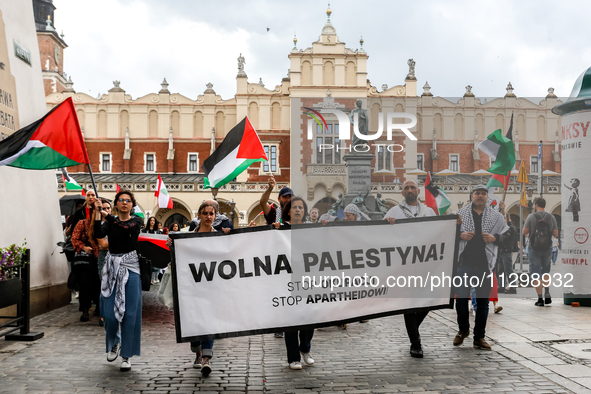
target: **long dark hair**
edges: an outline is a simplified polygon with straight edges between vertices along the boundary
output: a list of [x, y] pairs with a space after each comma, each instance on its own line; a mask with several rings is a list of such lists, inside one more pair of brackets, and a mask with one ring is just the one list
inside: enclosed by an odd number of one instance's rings
[[291, 223], [290, 211], [291, 209], [291, 201], [289, 201], [282, 209], [281, 215], [281, 219], [282, 223], [286, 223], [287, 222]]
[[[149, 217], [146, 225], [146, 229], [149, 230], [158, 230], [159, 228], [159, 222], [155, 217], [151, 216], [152, 217]], [[152, 218], [155, 220], [153, 228], [150, 228], [150, 222]]]

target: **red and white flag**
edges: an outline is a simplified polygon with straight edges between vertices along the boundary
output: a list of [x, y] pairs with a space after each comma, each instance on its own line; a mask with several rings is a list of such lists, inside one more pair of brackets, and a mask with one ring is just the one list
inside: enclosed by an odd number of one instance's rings
[[159, 174], [158, 176], [158, 181], [156, 190], [155, 195], [158, 199], [158, 208], [166, 208], [173, 209], [173, 202]]

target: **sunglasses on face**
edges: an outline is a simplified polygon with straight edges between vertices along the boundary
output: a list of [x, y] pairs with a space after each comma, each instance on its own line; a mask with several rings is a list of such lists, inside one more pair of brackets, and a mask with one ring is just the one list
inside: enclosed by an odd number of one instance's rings
[[122, 203], [130, 203], [133, 202], [129, 199], [118, 198], [120, 199], [118, 201]]

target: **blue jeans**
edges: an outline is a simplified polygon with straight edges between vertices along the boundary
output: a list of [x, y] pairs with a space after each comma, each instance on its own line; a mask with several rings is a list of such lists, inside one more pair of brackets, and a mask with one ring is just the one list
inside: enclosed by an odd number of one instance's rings
[[550, 272], [551, 266], [552, 251], [550, 248], [546, 251], [537, 251], [532, 248], [529, 248], [529, 254], [528, 252], [529, 262], [529, 270], [530, 274], [538, 273], [540, 277], [544, 274]]
[[214, 340], [212, 339], [208, 339], [206, 340], [191, 342], [191, 350], [192, 352], [197, 353], [202, 352], [202, 356], [212, 358], [213, 356], [213, 348]]
[[106, 335], [106, 352], [109, 352], [114, 345], [121, 342], [121, 356], [127, 358], [134, 356], [140, 356], [141, 344], [142, 308], [142, 299], [141, 280], [140, 276], [136, 273], [129, 271], [129, 276], [125, 288], [125, 313], [121, 325], [116, 318], [114, 311], [114, 302], [116, 294], [116, 287], [108, 298], [101, 296], [101, 315], [104, 319]]
[[[473, 276], [478, 277], [480, 281], [482, 280], [483, 272], [470, 266], [462, 266], [458, 268], [456, 275], [463, 278], [466, 273], [468, 278], [468, 283], [463, 282], [461, 286], [455, 288], [456, 298], [456, 305], [457, 319], [459, 330], [465, 333], [469, 332], [470, 328], [469, 316], [468, 299], [470, 296], [471, 287], [469, 282], [469, 278]], [[473, 338], [475, 341], [484, 338], [485, 334], [485, 330], [489, 308], [489, 299], [492, 286], [488, 271], [484, 273], [486, 275], [483, 283], [475, 289], [477, 305]]]

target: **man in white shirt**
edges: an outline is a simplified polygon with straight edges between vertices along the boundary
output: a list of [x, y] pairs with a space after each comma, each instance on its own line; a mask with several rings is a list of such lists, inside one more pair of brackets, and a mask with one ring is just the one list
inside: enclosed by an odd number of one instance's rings
[[[404, 199], [400, 204], [390, 209], [383, 218], [393, 225], [396, 219], [409, 219], [420, 217], [426, 217], [437, 216], [433, 209], [420, 202], [418, 198], [420, 190], [416, 181], [412, 180], [407, 180], [403, 185], [402, 195]], [[428, 312], [413, 312], [404, 314], [405, 323], [408, 335], [411, 343], [410, 352], [411, 356], [417, 358], [423, 358], [423, 352], [419, 330], [420, 325], [427, 315]]]
[[402, 197], [404, 197], [404, 201], [389, 210], [383, 218], [393, 224], [395, 219], [403, 219], [419, 217], [427, 217], [436, 216], [436, 213], [429, 207], [419, 201], [418, 197], [420, 190], [415, 180], [407, 180], [403, 185]]

